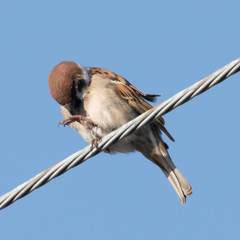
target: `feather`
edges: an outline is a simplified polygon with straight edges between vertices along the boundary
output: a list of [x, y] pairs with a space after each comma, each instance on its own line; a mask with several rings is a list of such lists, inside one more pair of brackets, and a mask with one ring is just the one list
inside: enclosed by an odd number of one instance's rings
[[[137, 88], [130, 84], [130, 82], [126, 80], [126, 79], [115, 73], [106, 69], [98, 68], [90, 68], [91, 75], [95, 74], [99, 74], [109, 79], [114, 84], [117, 94], [122, 98], [127, 101], [130, 106], [139, 114], [141, 114], [153, 108], [152, 107], [152, 106], [143, 99], [153, 102], [155, 102], [157, 97], [162, 95], [149, 94], [146, 94], [138, 90]], [[153, 123], [159, 127], [169, 138], [170, 140], [175, 141], [174, 139], [164, 126], [165, 122], [163, 118], [159, 116]]]

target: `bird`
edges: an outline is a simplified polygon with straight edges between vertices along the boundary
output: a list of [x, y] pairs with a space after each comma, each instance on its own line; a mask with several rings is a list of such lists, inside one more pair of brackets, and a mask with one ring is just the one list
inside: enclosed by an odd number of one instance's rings
[[[63, 61], [54, 67], [49, 74], [48, 81], [51, 96], [58, 102], [64, 119], [58, 125], [69, 125], [77, 131], [82, 136], [84, 140], [96, 147], [103, 137], [110, 133], [141, 114], [153, 108], [148, 102], [155, 102], [159, 95], [153, 94], [146, 94], [140, 91], [124, 78], [110, 70], [94, 67], [86, 67], [72, 61]], [[162, 132], [166, 133], [170, 140], [175, 141], [164, 125], [166, 121], [160, 116], [151, 123], [140, 128], [111, 146], [104, 151], [109, 154], [120, 153], [140, 152], [140, 153], [159, 167], [168, 179], [176, 193], [181, 203], [185, 205], [187, 196], [192, 194], [192, 187], [175, 166], [168, 152], [168, 145], [162, 140]]]

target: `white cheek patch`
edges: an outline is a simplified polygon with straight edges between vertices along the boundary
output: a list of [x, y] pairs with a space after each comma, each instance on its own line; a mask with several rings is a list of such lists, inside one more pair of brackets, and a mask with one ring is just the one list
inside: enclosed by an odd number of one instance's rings
[[90, 83], [91, 81], [91, 78], [89, 70], [82, 65], [81, 64], [77, 64], [80, 69], [81, 69], [82, 73], [82, 77], [86, 82], [87, 87]]
[[83, 100], [84, 96], [85, 93], [91, 82], [91, 75], [88, 69], [83, 66], [84, 65], [78, 64], [77, 64], [80, 69], [81, 69], [82, 73], [82, 79], [85, 83], [85, 85], [81, 90], [80, 92], [78, 88], [78, 84], [77, 82], [75, 83], [76, 95], [78, 99]]

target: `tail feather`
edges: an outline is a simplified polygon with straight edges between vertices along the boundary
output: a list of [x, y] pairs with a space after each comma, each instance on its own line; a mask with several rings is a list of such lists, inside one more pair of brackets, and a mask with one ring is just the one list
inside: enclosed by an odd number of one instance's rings
[[186, 196], [191, 195], [192, 193], [192, 188], [191, 186], [176, 167], [170, 157], [164, 145], [164, 142], [159, 138], [160, 139], [156, 139], [158, 143], [159, 149], [161, 155], [158, 157], [157, 164], [162, 170], [166, 176], [173, 187], [179, 198], [182, 204], [185, 205], [186, 200]]
[[190, 184], [188, 182], [183, 176], [177, 168], [175, 168], [174, 171], [175, 174], [178, 179], [178, 180], [180, 183], [182, 190], [184, 194], [184, 195], [188, 196], [192, 194], [192, 188]]
[[161, 169], [165, 175], [168, 179], [176, 193], [180, 201], [184, 206], [186, 202], [186, 196], [190, 195], [192, 193], [192, 189], [190, 185], [187, 181], [177, 169], [171, 170], [173, 169], [168, 168], [168, 170], [164, 169], [161, 163], [161, 166], [158, 164], [157, 164]]
[[164, 173], [168, 179], [178, 196], [179, 199], [182, 204], [185, 205], [186, 201], [186, 197], [183, 193], [181, 186], [176, 176], [173, 171], [170, 171], [170, 172], [166, 174], [164, 171]]
[[145, 144], [145, 147], [140, 149], [139, 151], [146, 157], [154, 163], [159, 166], [165, 175], [168, 179], [178, 196], [182, 204], [185, 205], [186, 201], [186, 196], [191, 195], [192, 193], [192, 188], [191, 186], [176, 167], [172, 161], [166, 149], [163, 141], [157, 132], [153, 131], [152, 130], [153, 135], [150, 134], [150, 142], [147, 143], [149, 144]]

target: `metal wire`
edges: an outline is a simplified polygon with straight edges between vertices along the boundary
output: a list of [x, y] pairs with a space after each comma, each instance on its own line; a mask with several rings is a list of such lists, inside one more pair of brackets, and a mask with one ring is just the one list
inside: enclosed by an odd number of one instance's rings
[[101, 152], [97, 149], [104, 150], [123, 138], [127, 136], [137, 129], [151, 122], [155, 119], [171, 111], [175, 108], [183, 104], [214, 86], [240, 70], [240, 58], [239, 58], [224, 67], [218, 70], [207, 77], [194, 84], [188, 88], [178, 93], [169, 99], [161, 103], [152, 109], [144, 113], [101, 139], [101, 141], [98, 146], [98, 149], [89, 145], [85, 148], [77, 152], [46, 170], [40, 173], [26, 182], [20, 185], [11, 191], [7, 193], [0, 197], [0, 210], [8, 206], [17, 200], [25, 196], [30, 193], [34, 190], [42, 186], [48, 182], [64, 173], [70, 169], [80, 164], [99, 153]]

